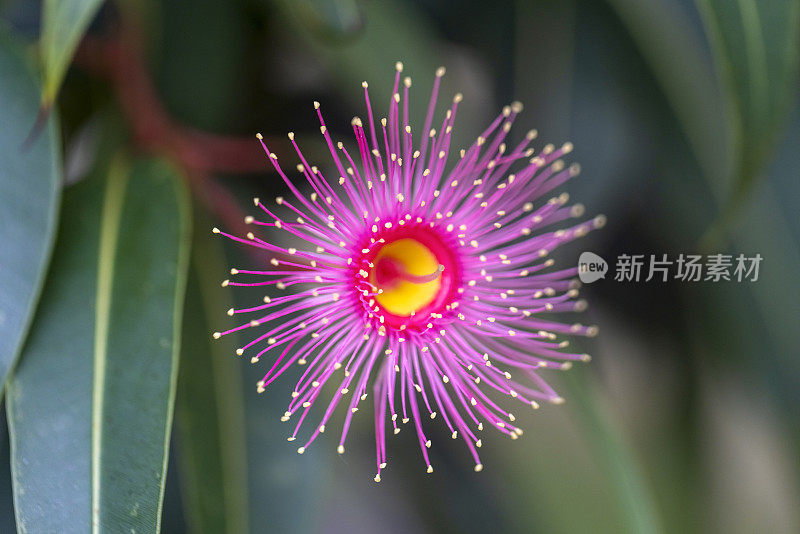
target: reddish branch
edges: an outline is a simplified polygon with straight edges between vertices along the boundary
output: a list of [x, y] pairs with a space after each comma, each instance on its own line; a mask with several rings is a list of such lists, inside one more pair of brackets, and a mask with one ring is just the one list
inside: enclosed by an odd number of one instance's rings
[[231, 227], [241, 229], [243, 222], [243, 215], [234, 197], [210, 177], [214, 173], [244, 173], [269, 171], [273, 168], [265, 163], [265, 157], [253, 137], [228, 137], [204, 132], [180, 124], [170, 116], [161, 101], [145, 64], [143, 40], [138, 32], [129, 27], [123, 27], [114, 39], [85, 38], [76, 57], [76, 63], [91, 72], [109, 80], [132, 132], [134, 142], [139, 149], [149, 152], [166, 153], [183, 167], [196, 194]]
[[76, 62], [87, 69], [108, 79], [112, 84], [126, 118], [132, 129], [135, 142], [142, 148], [148, 150], [168, 150], [189, 168], [212, 172], [241, 173], [264, 171], [268, 168], [262, 152], [254, 149], [257, 145], [254, 137], [227, 137], [203, 132], [179, 124], [169, 116], [158, 95], [144, 61], [142, 41], [136, 32], [129, 29], [120, 32], [120, 36], [113, 40], [86, 38], [78, 52]]

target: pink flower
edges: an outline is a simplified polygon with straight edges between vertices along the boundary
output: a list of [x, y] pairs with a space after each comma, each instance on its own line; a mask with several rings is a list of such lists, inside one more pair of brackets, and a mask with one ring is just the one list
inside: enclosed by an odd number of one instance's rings
[[306, 366], [282, 420], [298, 418], [289, 440], [294, 440], [325, 385], [336, 383], [336, 391], [321, 420], [297, 452], [303, 453], [324, 428], [339, 403], [348, 404], [338, 450], [342, 454], [351, 419], [373, 389], [377, 451], [377, 482], [387, 462], [387, 422], [396, 435], [406, 422], [414, 425], [428, 472], [432, 472], [423, 421], [440, 417], [455, 439], [463, 438], [480, 472], [480, 433], [486, 425], [514, 439], [522, 434], [513, 414], [492, 400], [492, 389], [535, 409], [540, 401], [559, 403], [564, 400], [539, 376], [542, 369], [567, 369], [573, 360], [590, 360], [587, 354], [568, 352], [564, 335], [594, 335], [598, 328], [549, 320], [547, 314], [585, 309], [585, 301], [577, 300], [576, 268], [554, 270], [549, 254], [557, 247], [604, 225], [604, 216], [557, 229], [555, 224], [584, 215], [582, 205], [567, 206], [568, 195], [545, 197], [580, 171], [577, 164], [566, 166], [561, 158], [572, 150], [572, 144], [546, 145], [537, 153], [530, 146], [537, 133], [530, 130], [520, 144], [509, 148], [504, 140], [523, 105], [516, 102], [506, 107], [469, 148], [450, 158], [451, 134], [461, 94], [455, 96], [438, 129], [431, 129], [443, 67], [437, 71], [425, 124], [416, 146], [408, 120], [409, 77], [401, 81], [402, 64], [398, 64], [387, 118], [375, 122], [365, 81], [366, 121], [351, 120], [359, 152], [353, 154], [331, 138], [315, 101], [322, 132], [333, 159], [332, 180], [306, 161], [290, 132], [304, 186], [294, 184], [258, 135], [272, 165], [289, 187], [294, 199], [276, 198], [277, 209], [254, 199], [263, 220], [247, 217], [247, 223], [292, 234], [297, 248], [284, 248], [250, 233], [244, 239], [213, 229], [234, 240], [262, 249], [272, 255], [266, 270], [230, 270], [253, 281], [224, 281], [223, 286], [274, 286], [288, 293], [250, 308], [229, 310], [230, 315], [245, 315], [251, 319], [214, 337], [246, 330], [254, 337], [236, 352], [250, 354], [252, 363], [267, 360], [270, 367], [257, 387], [260, 393], [294, 363]]

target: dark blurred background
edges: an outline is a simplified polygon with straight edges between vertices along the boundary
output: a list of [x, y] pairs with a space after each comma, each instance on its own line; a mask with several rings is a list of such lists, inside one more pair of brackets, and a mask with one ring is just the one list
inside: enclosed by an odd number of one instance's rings
[[[67, 75], [59, 100], [68, 182], [78, 181], [120, 146], [168, 155], [184, 165], [195, 200], [194, 262], [188, 291], [176, 421], [163, 519], [164, 532], [784, 532], [800, 532], [800, 207], [800, 113], [797, 108], [797, 11], [793, 2], [763, 2], [740, 13], [734, 2], [697, 0], [375, 1], [339, 0], [173, 0], [105, 3]], [[597, 252], [612, 264], [620, 254], [759, 253], [763, 258], [758, 282], [616, 282], [612, 275], [582, 290], [591, 307], [579, 321], [600, 325], [600, 335], [582, 344], [594, 361], [547, 377], [568, 402], [516, 414], [525, 434], [516, 442], [485, 435], [482, 473], [474, 473], [466, 449], [442, 428], [432, 431], [434, 473], [427, 476], [412, 433], [403, 432], [388, 442], [393, 461], [380, 484], [374, 484], [372, 417], [356, 417], [345, 456], [335, 454], [335, 436], [324, 436], [302, 457], [284, 440], [288, 430], [280, 421], [293, 381], [287, 376], [259, 397], [254, 390], [262, 369], [232, 356], [234, 344], [207, 346], [208, 332], [228, 327], [230, 299], [249, 303], [261, 296], [216, 288], [230, 266], [253, 265], [256, 260], [211, 238], [211, 225], [235, 226], [249, 209], [250, 197], [286, 194], [252, 136], [261, 131], [280, 156], [291, 159], [285, 132], [294, 131], [308, 157], [324, 168], [328, 161], [311, 101], [320, 100], [335, 138], [350, 139], [350, 117], [363, 113], [361, 81], [368, 80], [374, 104], [385, 110], [397, 59], [414, 80], [412, 118], [423, 115], [436, 66], [447, 66], [442, 96], [464, 93], [455, 130], [457, 147], [468, 143], [501, 106], [518, 99], [526, 105], [514, 135], [538, 128], [537, 144], [572, 142], [583, 172], [566, 187], [572, 198], [609, 217], [606, 228], [571, 246], [559, 259], [573, 265], [582, 250]], [[234, 165], [209, 170], [192, 164], [192, 150], [174, 140], [184, 132], [215, 134], [212, 150], [229, 140]], [[735, 31], [755, 22], [764, 41], [767, 95], [751, 103], [749, 86], [759, 75]], [[0, 14], [17, 32], [33, 40], [39, 32], [38, 2], [3, 0]], [[1, 473], [4, 525], [13, 529], [9, 473]], [[154, 134], [135, 122], [143, 109], [151, 126], [166, 118], [180, 130]], [[123, 51], [108, 59], [111, 45]], [[787, 18], [774, 14], [789, 5]]]

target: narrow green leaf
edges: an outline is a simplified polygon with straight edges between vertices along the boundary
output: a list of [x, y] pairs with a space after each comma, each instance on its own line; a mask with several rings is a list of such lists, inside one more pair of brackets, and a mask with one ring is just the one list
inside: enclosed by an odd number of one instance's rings
[[503, 501], [502, 515], [509, 518], [513, 531], [528, 532], [656, 533], [664, 531], [651, 488], [644, 473], [636, 451], [632, 449], [618, 418], [612, 411], [606, 394], [601, 391], [589, 368], [578, 366], [559, 377], [546, 377], [567, 400], [564, 406], [544, 406], [537, 410], [514, 412], [519, 425], [527, 430], [522, 440], [496, 444], [482, 452], [489, 474], [498, 463], [499, 486], [516, 488]]
[[796, 96], [796, 89], [800, 43], [800, 0], [772, 0], [764, 3], [753, 0], [696, 0], [710, 41], [727, 96], [727, 110], [732, 131], [732, 150], [735, 178], [733, 193], [735, 202], [748, 191], [760, 173], [787, 118], [787, 111]]
[[[327, 443], [327, 434], [318, 438], [313, 451], [300, 455], [296, 452], [297, 446], [286, 441], [290, 431], [280, 420], [290, 400], [292, 382], [274, 385], [261, 394], [257, 393], [257, 382], [262, 379], [266, 370], [264, 365], [254, 365], [235, 354], [235, 348], [251, 339], [245, 336], [224, 336], [218, 340], [224, 358], [232, 359], [244, 386], [238, 393], [244, 408], [248, 492], [252, 503], [248, 508], [248, 523], [252, 532], [312, 532], [319, 523], [319, 512], [324, 504], [323, 497], [326, 490], [325, 481], [330, 479], [332, 461], [342, 461], [335, 451], [335, 445]], [[226, 268], [208, 263], [210, 281], [201, 281], [218, 285], [232, 266], [254, 268], [260, 265], [237, 244], [229, 240], [221, 240], [206, 229], [197, 239], [214, 239], [225, 250]], [[234, 308], [249, 307], [264, 297], [263, 288], [238, 288], [233, 292], [229, 286], [225, 289], [227, 297], [233, 299]], [[225, 313], [229, 306], [209, 310], [209, 321], [213, 328], [205, 334], [226, 329], [239, 324], [237, 319], [229, 317]], [[266, 291], [267, 296], [279, 296], [273, 291]]]
[[54, 262], [22, 361], [8, 387], [8, 410], [12, 448], [11, 456], [17, 521], [20, 528], [33, 532], [153, 532], [158, 531], [174, 398], [181, 319], [189, 246], [188, 197], [174, 169], [160, 161], [137, 162], [130, 171], [117, 159], [106, 179], [91, 179], [68, 190]]
[[220, 287], [218, 277], [226, 269], [221, 245], [218, 239], [211, 239], [206, 217], [200, 217], [195, 226], [191, 270], [186, 298], [176, 409], [178, 459], [185, 513], [191, 532], [215, 534], [248, 532], [247, 473], [243, 392], [239, 359], [234, 357], [235, 349], [230, 338], [213, 340], [208, 332], [214, 331], [210, 323], [218, 317], [220, 311], [232, 307], [229, 293]]
[[96, 530], [141, 529], [146, 532], [157, 530], [160, 520], [177, 373], [183, 301], [188, 261], [190, 227], [188, 195], [174, 169], [161, 161], [137, 163], [130, 172], [130, 180], [112, 173], [106, 190], [100, 244], [96, 306], [93, 426], [92, 438], [94, 526]]
[[593, 444], [600, 460], [609, 472], [630, 532], [635, 532], [643, 534], [660, 532], [658, 516], [655, 507], [654, 499], [641, 471], [634, 453], [629, 447], [623, 433], [607, 412], [605, 402], [586, 369], [576, 369], [567, 374], [565, 382], [569, 387], [572, 398], [577, 406], [576, 412], [581, 419], [582, 426]]
[[608, 0], [628, 30], [651, 69], [684, 132], [698, 162], [711, 183], [721, 184], [728, 175], [730, 162], [726, 161], [726, 139], [724, 128], [724, 112], [719, 96], [719, 91], [707, 58], [696, 52], [703, 46], [700, 32], [693, 33], [691, 27], [686, 24], [687, 13], [682, 13], [680, 4], [667, 0]]
[[6, 37], [0, 34], [0, 109], [2, 113], [0, 120], [0, 245], [0, 344], [0, 384], [4, 384], [8, 373], [20, 350], [40, 291], [55, 233], [61, 178], [59, 137], [56, 120], [51, 116], [36, 139], [23, 149], [25, 138], [36, 120], [38, 109], [39, 82], [25, 63], [20, 53]]
[[24, 356], [7, 386], [7, 415], [10, 428], [12, 473], [17, 524], [20, 532], [89, 532], [91, 527], [91, 464], [90, 460], [92, 360], [95, 314], [96, 270], [103, 181], [92, 180], [79, 183], [65, 192], [61, 218], [63, 222], [55, 248], [53, 261], [33, 327], [24, 349]]
[[41, 52], [44, 71], [44, 85], [42, 93], [42, 102], [47, 106], [54, 101], [64, 77], [68, 66], [80, 41], [97, 11], [102, 4], [102, 0], [44, 0], [41, 33]]

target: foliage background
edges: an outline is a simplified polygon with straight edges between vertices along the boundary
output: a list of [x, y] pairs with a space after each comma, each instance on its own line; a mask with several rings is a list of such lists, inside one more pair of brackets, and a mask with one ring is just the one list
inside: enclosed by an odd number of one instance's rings
[[[800, 112], [797, 106], [799, 3], [795, 0], [550, 0], [493, 2], [430, 0], [284, 0], [56, 1], [2, 0], [0, 8], [0, 369], [4, 373], [7, 416], [0, 447], [0, 531], [85, 532], [93, 519], [106, 531], [225, 532], [800, 532], [800, 216]], [[209, 334], [231, 323], [225, 313], [232, 303], [260, 297], [218, 287], [231, 266], [252, 265], [256, 259], [211, 237], [212, 225], [238, 230], [252, 196], [272, 197], [284, 191], [252, 136], [262, 131], [276, 153], [289, 155], [285, 132], [295, 131], [310, 160], [327, 162], [310, 102], [321, 101], [335, 137], [348, 139], [349, 119], [362, 111], [360, 82], [368, 79], [374, 100], [387, 96], [398, 58], [414, 79], [414, 99], [425, 103], [436, 66], [448, 66], [443, 95], [462, 91], [466, 98], [455, 130], [465, 144], [501, 105], [518, 98], [526, 104], [517, 135], [535, 126], [543, 143], [572, 141], [584, 172], [567, 189], [593, 213], [607, 214], [608, 227], [567, 252], [567, 263], [589, 249], [611, 260], [620, 254], [759, 253], [765, 258], [758, 283], [619, 283], [609, 279], [584, 288], [591, 307], [583, 321], [600, 324], [602, 334], [586, 343], [594, 362], [553, 378], [568, 403], [517, 416], [527, 433], [515, 443], [487, 435], [483, 473], [474, 473], [466, 453], [439, 428], [433, 436], [434, 475], [426, 475], [411, 434], [403, 432], [389, 443], [393, 462], [379, 486], [373, 483], [371, 417], [357, 418], [344, 457], [324, 438], [301, 457], [286, 440], [280, 421], [292, 381], [287, 378], [257, 397], [258, 370], [234, 356], [232, 340], [212, 343]]]

